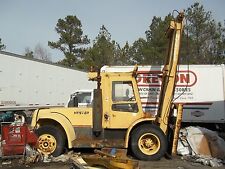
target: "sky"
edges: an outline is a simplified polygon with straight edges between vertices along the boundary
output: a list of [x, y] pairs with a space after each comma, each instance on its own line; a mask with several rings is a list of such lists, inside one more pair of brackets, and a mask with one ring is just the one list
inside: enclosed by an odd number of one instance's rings
[[205, 11], [211, 11], [213, 18], [218, 22], [222, 22], [224, 25], [225, 15], [225, 0], [143, 0], [16, 0], [0, 0], [0, 38], [2, 39], [2, 43], [6, 45], [6, 51], [22, 55], [25, 53], [25, 48], [29, 47], [32, 51], [37, 44], [39, 44], [48, 50], [51, 55], [52, 61], [57, 61], [63, 58], [63, 54], [57, 50], [48, 47], [48, 41], [57, 41], [59, 37], [55, 30], [55, 27], [59, 18], [63, 19], [68, 15], [76, 15], [81, 22], [84, 35], [87, 35], [91, 42], [95, 39], [99, 32], [101, 25], [103, 25], [107, 28], [111, 35], [112, 39], [119, 43], [122, 47], [127, 41], [131, 44], [140, 37], [145, 37], [145, 32], [151, 23], [153, 16], [157, 16], [164, 17], [174, 10], [180, 11], [189, 7], [197, 2], [204, 6]]

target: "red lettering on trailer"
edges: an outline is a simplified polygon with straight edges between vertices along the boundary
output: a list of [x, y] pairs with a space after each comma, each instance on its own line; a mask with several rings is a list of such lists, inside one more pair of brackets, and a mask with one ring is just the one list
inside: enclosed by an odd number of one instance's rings
[[[163, 73], [160, 71], [140, 71], [139, 70], [137, 79], [138, 85], [139, 86], [146, 86], [157, 87], [161, 85], [161, 78], [158, 76]], [[179, 70], [177, 76], [177, 87], [190, 87], [195, 85], [197, 81], [197, 76], [193, 71], [187, 70]]]
[[158, 85], [159, 82], [159, 78], [157, 77], [152, 77], [152, 83], [157, 83]]
[[151, 83], [150, 78], [143, 77], [143, 83], [147, 83], [147, 84]]
[[190, 76], [187, 72], [186, 74], [181, 74], [179, 75], [181, 76], [177, 75], [177, 82], [181, 81], [179, 82], [181, 83], [187, 83], [185, 84], [190, 83]]

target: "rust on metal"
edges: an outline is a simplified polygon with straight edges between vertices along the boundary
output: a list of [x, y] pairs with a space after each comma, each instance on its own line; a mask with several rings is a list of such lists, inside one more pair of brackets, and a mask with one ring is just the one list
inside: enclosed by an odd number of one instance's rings
[[124, 148], [124, 140], [120, 139], [122, 140], [115, 140], [117, 139], [112, 140], [108, 139], [95, 139], [85, 138], [87, 139], [83, 138], [80, 138], [74, 141], [74, 147], [85, 147], [98, 148], [109, 147]]
[[139, 164], [137, 160], [129, 159], [126, 155], [126, 149], [124, 152], [124, 149], [116, 149], [115, 155], [110, 154], [112, 153], [106, 153], [111, 150], [113, 149], [103, 149], [102, 151], [98, 150], [95, 150], [96, 155], [85, 155], [81, 157], [86, 161], [87, 164], [91, 166], [95, 166], [98, 165], [103, 166], [109, 169], [139, 169]]
[[155, 116], [150, 113], [152, 112], [145, 112], [144, 114], [144, 118], [154, 118]]

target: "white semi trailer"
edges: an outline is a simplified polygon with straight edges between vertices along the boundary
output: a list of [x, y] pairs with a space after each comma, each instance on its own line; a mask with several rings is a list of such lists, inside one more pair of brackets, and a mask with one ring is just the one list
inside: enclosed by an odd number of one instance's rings
[[10, 116], [10, 114], [5, 114], [3, 113], [27, 112], [31, 112], [37, 108], [48, 107], [63, 106], [67, 103], [69, 95], [76, 90], [87, 88], [94, 88], [94, 83], [88, 81], [86, 72], [78, 70], [66, 68], [49, 63], [38, 60], [32, 59], [28, 59], [23, 56], [1, 51], [0, 54], [0, 113], [0, 120], [4, 121], [4, 115]]
[[[225, 65], [181, 65], [178, 71], [177, 78], [178, 82], [175, 91], [175, 103], [183, 103], [184, 105], [183, 122], [199, 124], [212, 125], [216, 124], [216, 127], [225, 128]], [[139, 73], [137, 77], [138, 85], [141, 98], [142, 104], [144, 111], [152, 114], [156, 114], [158, 103], [158, 99], [160, 91], [161, 80], [160, 75], [162, 71], [162, 66], [139, 66], [138, 71]], [[91, 90], [80, 90], [75, 94], [71, 95], [72, 99], [75, 95], [80, 96], [78, 106], [86, 106], [90, 105], [92, 96]], [[100, 71], [107, 72], [133, 71], [133, 66], [104, 66]], [[125, 90], [120, 92], [127, 92]], [[85, 99], [84, 97], [88, 98], [90, 99]]]

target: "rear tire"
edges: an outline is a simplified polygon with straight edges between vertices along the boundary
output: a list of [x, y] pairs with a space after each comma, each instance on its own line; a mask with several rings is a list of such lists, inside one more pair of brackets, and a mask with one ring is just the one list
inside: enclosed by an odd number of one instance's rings
[[151, 160], [158, 160], [165, 155], [168, 145], [167, 140], [165, 135], [159, 127], [155, 125], [151, 124], [145, 124], [138, 127], [132, 132], [131, 139], [131, 149], [134, 156], [140, 160], [150, 161]]
[[64, 133], [61, 130], [54, 126], [48, 125], [44, 126], [43, 126], [37, 129], [35, 132], [38, 136], [37, 147], [38, 151], [42, 152], [44, 154], [50, 155], [50, 154], [54, 156], [55, 157], [60, 155], [64, 152], [65, 148], [65, 141], [66, 141]]

